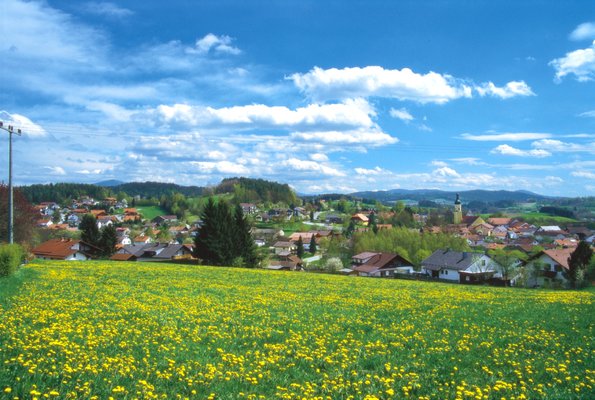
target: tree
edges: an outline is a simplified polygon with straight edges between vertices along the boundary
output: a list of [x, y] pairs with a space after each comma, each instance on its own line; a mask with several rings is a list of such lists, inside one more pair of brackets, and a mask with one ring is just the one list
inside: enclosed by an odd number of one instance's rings
[[584, 241], [581, 241], [573, 253], [571, 253], [568, 263], [569, 267], [564, 276], [569, 280], [571, 287], [575, 288], [582, 285], [587, 268], [593, 255], [593, 252], [588, 243]]
[[345, 236], [349, 238], [350, 237], [352, 236], [355, 230], [356, 226], [354, 221], [352, 219], [349, 223], [349, 224], [346, 231]]
[[[40, 215], [34, 210], [20, 190], [15, 189], [13, 192], [13, 234], [15, 243], [24, 243], [29, 242], [34, 235], [36, 222]], [[8, 242], [8, 202], [9, 192], [8, 185], [0, 184], [0, 242], [4, 241]]]
[[202, 223], [195, 240], [195, 256], [207, 264], [223, 266], [228, 265], [248, 267], [256, 267], [261, 259], [250, 233], [251, 227], [243, 213], [241, 207], [237, 206], [233, 215], [229, 204], [224, 201], [220, 201], [216, 204], [213, 198], [209, 198], [201, 216]]
[[296, 253], [297, 251], [297, 255], [301, 260], [303, 257], [305, 252], [303, 244], [302, 237], [300, 236], [297, 242], [297, 248]]
[[315, 235], [312, 235], [310, 242], [309, 251], [311, 254], [315, 254], [317, 250], [317, 245]]
[[79, 230], [81, 230], [81, 240], [91, 245], [99, 247], [100, 233], [97, 224], [96, 218], [91, 214], [85, 214], [83, 217], [79, 226]]
[[104, 227], [101, 232], [99, 243], [103, 256], [109, 257], [115, 253], [115, 249], [117, 242], [117, 235], [116, 230], [114, 226], [110, 224]]
[[235, 209], [234, 218], [235, 226], [235, 230], [236, 256], [241, 257], [242, 261], [241, 262], [242, 266], [252, 268], [257, 267], [260, 261], [260, 256], [256, 245], [252, 237], [250, 224], [243, 212], [242, 208], [238, 205]]
[[56, 208], [53, 212], [52, 215], [52, 222], [55, 224], [59, 224], [62, 220], [62, 218], [60, 210]]
[[488, 255], [500, 266], [502, 277], [506, 285], [510, 278], [513, 278], [517, 270], [520, 263], [526, 256], [522, 252], [515, 250], [508, 252], [503, 249], [495, 249], [488, 252]]
[[323, 267], [324, 270], [331, 273], [335, 273], [342, 269], [343, 268], [343, 264], [340, 258], [336, 257], [330, 257], [326, 262]]

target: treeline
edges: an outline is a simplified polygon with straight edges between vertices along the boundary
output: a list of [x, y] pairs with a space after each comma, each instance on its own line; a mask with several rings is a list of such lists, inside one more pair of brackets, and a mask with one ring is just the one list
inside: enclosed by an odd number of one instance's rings
[[68, 183], [51, 183], [49, 184], [37, 184], [19, 187], [19, 189], [29, 202], [36, 204], [43, 202], [52, 201], [61, 204], [71, 201], [73, 199], [77, 199], [83, 196], [88, 196], [95, 199], [103, 199], [112, 195], [112, 189], [90, 184]]
[[288, 184], [282, 184], [275, 182], [260, 179], [241, 178], [228, 178], [223, 180], [215, 189], [216, 194], [233, 193], [235, 203], [246, 202], [257, 202], [280, 203], [284, 203], [288, 205], [295, 205], [299, 204], [299, 200], [294, 191], [290, 188]]
[[367, 251], [384, 252], [396, 253], [409, 260], [416, 266], [420, 265], [422, 260], [430, 256], [435, 250], [442, 249], [449, 249], [457, 251], [470, 251], [470, 248], [465, 239], [452, 236], [448, 234], [420, 234], [419, 232], [405, 228], [394, 228], [390, 229], [379, 230], [376, 234], [371, 231], [360, 233], [355, 233], [353, 237], [353, 252], [356, 254]]
[[558, 216], [573, 219], [575, 219], [575, 214], [570, 210], [564, 208], [552, 206], [544, 206], [539, 209], [540, 214], [541, 213], [548, 214], [554, 216]]
[[203, 195], [206, 189], [204, 187], [192, 186], [183, 186], [171, 183], [154, 182], [149, 181], [145, 182], [136, 182], [126, 183], [112, 187], [113, 193], [123, 192], [130, 196], [139, 196], [145, 198], [160, 198], [165, 195], [168, 196], [178, 193], [188, 197], [195, 197]]

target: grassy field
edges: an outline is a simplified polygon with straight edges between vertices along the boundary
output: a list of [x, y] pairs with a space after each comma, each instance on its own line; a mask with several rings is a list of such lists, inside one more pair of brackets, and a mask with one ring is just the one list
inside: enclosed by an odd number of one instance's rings
[[158, 206], [147, 206], [145, 207], [137, 207], [137, 211], [146, 219], [151, 220], [156, 217], [158, 216], [165, 215], [168, 213], [160, 207]]
[[134, 263], [68, 262], [30, 263], [14, 277], [0, 281], [0, 398], [121, 399], [183, 398], [240, 399], [304, 398], [339, 399], [537, 399], [585, 399], [595, 397], [594, 292], [529, 290], [464, 286], [410, 281], [357, 278], [315, 274]]
[[532, 212], [528, 213], [524, 213], [519, 215], [524, 220], [529, 223], [542, 226], [542, 225], [553, 224], [563, 224], [577, 222], [575, 219], [567, 218], [566, 217], [554, 216], [547, 214], [536, 212]]

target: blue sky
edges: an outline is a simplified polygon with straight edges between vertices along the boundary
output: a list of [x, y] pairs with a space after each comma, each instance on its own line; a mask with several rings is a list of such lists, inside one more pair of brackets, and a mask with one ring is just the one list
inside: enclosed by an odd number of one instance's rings
[[[591, 1], [282, 1], [130, 1], [96, 2], [2, 0], [0, 7], [0, 120], [22, 127], [26, 134], [14, 139], [14, 179], [17, 184], [56, 182], [95, 182], [106, 179], [173, 182], [185, 185], [209, 185], [231, 176], [256, 177], [288, 183], [301, 193], [342, 192], [406, 188], [531, 190], [545, 195], [595, 196], [595, 3]], [[0, 172], [7, 175], [7, 134], [0, 131]]]

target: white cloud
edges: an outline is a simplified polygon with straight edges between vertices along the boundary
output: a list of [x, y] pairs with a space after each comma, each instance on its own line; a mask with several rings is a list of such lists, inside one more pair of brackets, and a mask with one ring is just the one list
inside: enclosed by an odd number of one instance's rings
[[362, 68], [358, 67], [341, 69], [333, 68], [325, 70], [316, 66], [306, 74], [295, 73], [289, 77], [299, 89], [315, 100], [325, 100], [342, 99], [358, 97], [373, 97], [373, 96], [415, 101], [421, 103], [436, 103], [441, 104], [462, 97], [471, 97], [471, 87], [462, 83], [449, 75], [443, 75], [433, 72], [425, 74], [419, 74], [406, 67], [401, 70], [388, 70], [378, 66], [369, 66]]
[[65, 170], [61, 167], [57, 166], [47, 166], [43, 168], [46, 169], [50, 175], [61, 176], [66, 175], [66, 174]]
[[357, 144], [375, 146], [379, 146], [397, 143], [399, 140], [381, 131], [375, 130], [348, 130], [344, 131], [330, 131], [308, 132], [295, 132], [290, 135], [292, 138], [307, 141], [324, 143], [329, 144]]
[[325, 162], [329, 160], [328, 156], [326, 154], [320, 153], [313, 153], [315, 154], [310, 154], [310, 159], [314, 161], [321, 162]]
[[594, 41], [590, 48], [576, 50], [568, 53], [563, 57], [552, 60], [549, 64], [556, 70], [555, 79], [556, 82], [560, 82], [563, 77], [573, 74], [577, 80], [583, 82], [595, 79], [595, 41]]
[[558, 183], [562, 183], [565, 181], [561, 178], [556, 176], [546, 176], [545, 179], [545, 181], [556, 184]]
[[449, 167], [445, 166], [434, 170], [433, 175], [440, 177], [460, 177], [460, 174], [455, 170]]
[[572, 176], [590, 179], [595, 179], [595, 174], [594, 172], [586, 171], [574, 171], [570, 173]]
[[523, 81], [512, 81], [507, 83], [504, 87], [498, 87], [491, 82], [485, 83], [480, 86], [476, 86], [475, 88], [480, 95], [481, 96], [486, 96], [497, 97], [502, 99], [506, 99], [517, 96], [534, 96], [535, 94], [527, 84]]
[[372, 169], [358, 168], [354, 168], [355, 172], [359, 175], [369, 176], [388, 175], [392, 174], [391, 173], [391, 172], [376, 166], [376, 167]]
[[458, 163], [466, 165], [475, 165], [473, 166], [480, 165], [484, 165], [485, 163], [481, 161], [481, 159], [473, 157], [462, 157], [460, 158], [452, 158], [451, 160]]
[[591, 40], [595, 39], [595, 23], [591, 22], [587, 22], [581, 24], [576, 27], [574, 31], [570, 34], [569, 38], [576, 41], [585, 40]]
[[15, 132], [20, 128], [24, 137], [43, 137], [48, 135], [45, 129], [39, 125], [33, 122], [28, 118], [22, 115], [14, 113], [12, 114], [5, 111], [0, 111], [0, 121], [2, 121], [5, 126], [5, 128], [10, 125], [14, 127]]
[[409, 122], [413, 120], [414, 120], [414, 118], [405, 108], [397, 109], [391, 108], [389, 114], [394, 118], [400, 119], [401, 120], [405, 122]]
[[531, 157], [535, 157], [540, 158], [551, 156], [551, 153], [545, 150], [541, 149], [524, 150], [515, 148], [506, 144], [502, 144], [491, 150], [491, 153], [496, 154], [515, 156]]
[[90, 14], [100, 15], [115, 18], [122, 18], [127, 17], [134, 14], [131, 10], [124, 8], [110, 2], [88, 2], [82, 5], [83, 11]]
[[306, 160], [302, 160], [295, 158], [291, 158], [281, 163], [282, 165], [289, 167], [294, 170], [298, 171], [302, 171], [315, 173], [319, 173], [323, 175], [330, 176], [345, 176], [345, 174], [335, 168], [325, 165], [319, 163], [314, 161]]
[[195, 49], [192, 51], [200, 54], [204, 54], [208, 53], [212, 51], [218, 53], [225, 53], [234, 55], [241, 54], [241, 49], [231, 46], [233, 40], [228, 36], [224, 35], [220, 36], [214, 35], [216, 34], [209, 33], [202, 38], [197, 40], [195, 44]]
[[446, 162], [437, 160], [433, 160], [432, 162], [431, 160], [430, 166], [439, 167], [446, 167], [449, 165]]
[[368, 102], [362, 99], [356, 99], [337, 104], [311, 104], [305, 107], [300, 107], [293, 110], [283, 106], [270, 106], [259, 104], [218, 108], [199, 106], [193, 106], [185, 104], [161, 105], [154, 109], [149, 111], [148, 116], [156, 118], [158, 121], [169, 124], [175, 123], [193, 127], [213, 124], [250, 126], [254, 128], [266, 128], [281, 127], [285, 128], [328, 127], [361, 127], [370, 128], [376, 124], [372, 121], [375, 112]]
[[494, 133], [478, 135], [469, 134], [465, 133], [459, 137], [466, 140], [479, 141], [518, 141], [533, 140], [550, 138], [552, 135], [548, 133]]
[[236, 175], [243, 174], [248, 174], [250, 171], [245, 166], [240, 164], [227, 161], [219, 161], [215, 162], [205, 161], [193, 161], [189, 164], [193, 166], [200, 172], [203, 173], [216, 173]]
[[595, 118], [595, 110], [591, 110], [593, 111], [582, 112], [584, 113], [579, 114], [579, 116], [584, 117], [590, 117]]
[[595, 142], [582, 144], [563, 142], [558, 140], [550, 139], [542, 139], [544, 140], [539, 140], [532, 143], [533, 148], [546, 150], [552, 152], [595, 152]]

